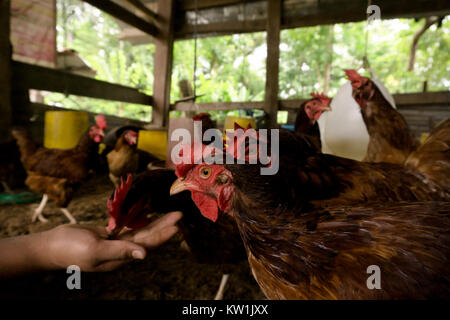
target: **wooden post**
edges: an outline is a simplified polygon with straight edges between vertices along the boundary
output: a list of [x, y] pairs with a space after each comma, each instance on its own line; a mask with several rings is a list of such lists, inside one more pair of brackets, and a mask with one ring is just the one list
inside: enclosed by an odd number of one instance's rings
[[10, 0], [4, 0], [0, 2], [0, 143], [8, 142], [11, 138], [10, 134], [12, 121], [11, 94], [11, 53], [12, 48], [10, 42]]
[[171, 77], [173, 54], [173, 26], [174, 0], [158, 0], [158, 19], [157, 23], [159, 31], [155, 39], [154, 70], [153, 102], [154, 100], [152, 115], [153, 123], [157, 126], [167, 127], [169, 118]]
[[268, 116], [268, 128], [275, 128], [277, 125], [278, 99], [279, 66], [279, 51], [280, 35], [281, 13], [281, 0], [267, 0], [267, 49], [266, 72], [266, 79], [265, 94], [264, 109]]

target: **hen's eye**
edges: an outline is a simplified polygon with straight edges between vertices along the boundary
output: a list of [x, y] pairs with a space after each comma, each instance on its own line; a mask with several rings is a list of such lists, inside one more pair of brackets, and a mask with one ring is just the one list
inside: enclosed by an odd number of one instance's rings
[[202, 170], [201, 168], [200, 175], [201, 177], [205, 179], [209, 177], [211, 173], [211, 169], [209, 168], [203, 168]]

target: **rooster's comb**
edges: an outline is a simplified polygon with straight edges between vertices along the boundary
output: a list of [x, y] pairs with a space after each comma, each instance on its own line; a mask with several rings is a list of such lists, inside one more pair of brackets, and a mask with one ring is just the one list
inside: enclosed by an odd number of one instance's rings
[[97, 127], [98, 127], [103, 130], [104, 129], [106, 129], [107, 125], [106, 119], [105, 119], [104, 115], [100, 114], [96, 117], [96, 123]]

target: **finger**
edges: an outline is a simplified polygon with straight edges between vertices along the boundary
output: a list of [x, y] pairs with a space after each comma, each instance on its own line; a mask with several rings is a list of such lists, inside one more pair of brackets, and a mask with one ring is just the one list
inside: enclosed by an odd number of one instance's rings
[[134, 242], [148, 249], [152, 249], [162, 244], [168, 240], [176, 234], [179, 230], [177, 226], [172, 225], [166, 228], [158, 230], [149, 230], [145, 232], [140, 233], [135, 236]]
[[119, 239], [124, 240], [128, 240], [139, 243], [140, 239], [149, 237], [152, 233], [175, 225], [182, 217], [182, 213], [178, 211], [174, 212], [171, 212], [159, 218], [152, 223], [148, 226], [144, 228], [137, 230], [123, 233], [119, 235]]
[[95, 267], [92, 271], [97, 272], [105, 272], [114, 270], [131, 261], [131, 259], [127, 260], [123, 260], [117, 261], [119, 260], [109, 261], [105, 262], [100, 264]]
[[119, 240], [103, 240], [98, 243], [96, 250], [96, 260], [98, 265], [111, 261], [116, 261], [136, 259], [144, 259], [146, 255], [145, 249], [141, 246], [135, 243], [129, 241]]
[[182, 217], [182, 212], [178, 211], [174, 211], [176, 212], [172, 212], [168, 213], [154, 221], [150, 224], [151, 228], [156, 230], [159, 229], [163, 229], [167, 227], [175, 225]]

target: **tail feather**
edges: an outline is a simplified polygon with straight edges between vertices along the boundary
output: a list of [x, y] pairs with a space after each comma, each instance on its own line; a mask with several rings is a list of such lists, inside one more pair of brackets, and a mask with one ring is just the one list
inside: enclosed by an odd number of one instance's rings
[[26, 168], [27, 159], [34, 155], [38, 148], [37, 144], [32, 140], [24, 129], [14, 129], [13, 131], [12, 129], [12, 134], [18, 144], [21, 156], [21, 161], [25, 168]]

